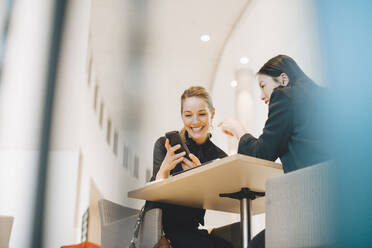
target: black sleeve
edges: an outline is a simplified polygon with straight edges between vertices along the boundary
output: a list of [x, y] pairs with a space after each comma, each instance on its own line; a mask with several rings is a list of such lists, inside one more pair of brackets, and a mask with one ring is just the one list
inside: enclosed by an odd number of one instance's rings
[[[153, 173], [151, 178], [150, 181], [154, 181], [166, 154], [165, 141], [165, 137], [161, 137], [155, 142], [154, 146], [153, 155]], [[165, 204], [156, 202], [148, 201], [146, 201], [145, 206], [145, 211], [147, 211], [154, 208], [164, 208]]]
[[288, 147], [288, 142], [290, 138], [292, 130], [292, 107], [291, 100], [289, 97], [279, 90], [274, 90], [270, 99], [268, 119], [265, 124], [262, 135], [257, 139], [249, 134], [243, 135], [240, 139], [238, 149], [238, 153], [252, 156], [268, 160], [274, 161], [281, 155], [287, 151]]
[[167, 151], [165, 147], [165, 137], [160, 137], [155, 143], [153, 153], [153, 173], [150, 181], [154, 181], [163, 161], [165, 156], [166, 156]]
[[223, 150], [218, 147], [216, 147], [216, 151], [217, 157], [221, 159], [227, 157], [228, 156]]

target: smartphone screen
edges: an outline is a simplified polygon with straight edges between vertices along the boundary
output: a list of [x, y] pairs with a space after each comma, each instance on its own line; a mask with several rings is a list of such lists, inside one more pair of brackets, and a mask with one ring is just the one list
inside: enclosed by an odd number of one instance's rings
[[178, 131], [170, 131], [172, 132], [167, 132], [165, 135], [165, 136], [168, 140], [169, 138], [170, 146], [174, 146], [178, 144], [182, 145], [181, 146], [176, 152], [176, 153], [180, 153], [184, 151], [186, 152], [185, 158], [186, 157], [188, 157], [190, 153], [189, 149], [183, 141]]

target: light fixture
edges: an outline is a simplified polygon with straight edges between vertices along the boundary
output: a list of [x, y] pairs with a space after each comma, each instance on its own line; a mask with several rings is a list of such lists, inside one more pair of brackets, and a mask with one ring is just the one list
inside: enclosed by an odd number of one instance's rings
[[232, 81], [231, 82], [231, 87], [236, 87], [238, 83], [236, 82], [238, 81], [234, 80]]
[[240, 63], [243, 64], [248, 64], [249, 62], [249, 58], [245, 57], [241, 57], [240, 59]]
[[210, 40], [210, 36], [207, 34], [205, 34], [200, 37], [201, 41], [206, 42], [208, 42]]

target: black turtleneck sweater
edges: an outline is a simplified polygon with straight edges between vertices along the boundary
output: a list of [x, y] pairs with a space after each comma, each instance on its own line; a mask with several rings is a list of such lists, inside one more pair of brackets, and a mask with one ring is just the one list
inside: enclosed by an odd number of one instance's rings
[[[166, 234], [168, 234], [175, 231], [184, 230], [192, 231], [197, 229], [200, 224], [204, 225], [204, 220], [205, 210], [203, 209], [186, 207], [170, 204], [158, 203], [146, 201], [146, 209], [157, 208], [162, 208], [163, 212], [163, 227]], [[219, 148], [208, 138], [205, 143], [199, 145], [190, 138], [189, 139], [187, 132], [185, 133], [186, 139], [186, 143], [191, 153], [198, 157], [201, 163], [204, 163], [218, 158], [222, 158], [228, 156], [225, 152]], [[166, 155], [167, 151], [165, 147], [165, 137], [160, 137], [156, 142], [154, 146], [153, 159], [153, 174], [151, 181], [155, 180], [157, 174]], [[172, 175], [182, 170], [181, 164], [179, 164], [169, 173]]]

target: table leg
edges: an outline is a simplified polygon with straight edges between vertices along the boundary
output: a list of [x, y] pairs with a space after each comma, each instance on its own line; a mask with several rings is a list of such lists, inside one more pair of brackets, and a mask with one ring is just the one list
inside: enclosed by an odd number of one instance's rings
[[265, 192], [258, 192], [252, 191], [248, 188], [244, 187], [246, 188], [242, 188], [239, 192], [229, 193], [222, 193], [218, 195], [221, 197], [227, 197], [240, 200], [240, 204], [241, 226], [241, 244], [243, 248], [247, 248], [249, 243], [251, 239], [251, 208], [252, 200], [256, 199], [257, 197], [261, 197], [265, 196]]
[[251, 239], [251, 217], [250, 213], [251, 207], [251, 200], [247, 198], [244, 198], [240, 200], [240, 205], [241, 225], [241, 247], [243, 248], [247, 248], [249, 243]]

